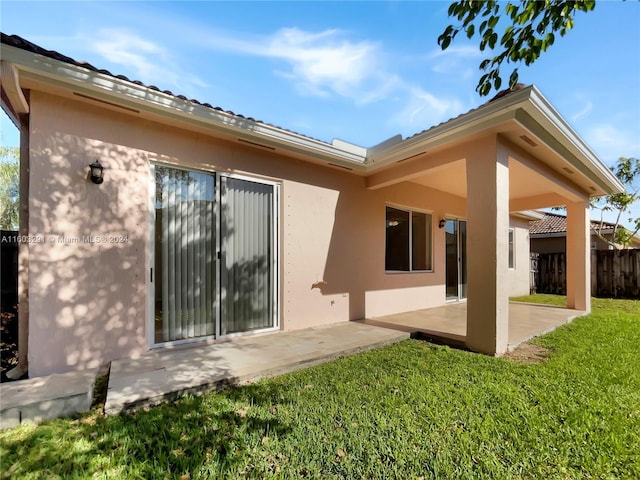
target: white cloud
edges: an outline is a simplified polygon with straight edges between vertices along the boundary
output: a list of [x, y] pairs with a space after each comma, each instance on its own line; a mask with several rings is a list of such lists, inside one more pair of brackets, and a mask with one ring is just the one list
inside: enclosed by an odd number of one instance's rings
[[[405, 106], [401, 111], [390, 118], [389, 123], [401, 128], [407, 133], [414, 133], [458, 115], [466, 109], [461, 101], [452, 96], [437, 96], [415, 84], [405, 81], [400, 75], [393, 72], [388, 62], [390, 58], [379, 43], [366, 40], [352, 40], [345, 31], [331, 29], [315, 32], [294, 28], [284, 28], [266, 36], [235, 32], [189, 31], [182, 39], [189, 38], [189, 43], [221, 52], [276, 60], [273, 74], [292, 82], [299, 94], [326, 97], [336, 95], [350, 100], [359, 105], [372, 103], [392, 97]], [[98, 32], [89, 47], [112, 63], [124, 66], [145, 83], [169, 83], [184, 88], [202, 83], [198, 79], [188, 76], [178, 67], [167, 49], [132, 32], [121, 29], [103, 29]], [[451, 47], [447, 52], [434, 52], [431, 57], [442, 59], [464, 59], [479, 57], [479, 52], [474, 47]]]
[[593, 105], [591, 101], [587, 101], [583, 108], [572, 116], [571, 118], [573, 122], [575, 122], [580, 118], [586, 115], [592, 111]]
[[454, 97], [436, 96], [418, 87], [411, 87], [409, 90], [409, 98], [404, 108], [397, 114], [392, 117], [392, 123], [396, 124], [404, 128], [407, 128], [414, 132], [423, 130], [463, 113], [466, 109], [461, 101]]
[[124, 29], [100, 29], [87, 44], [90, 50], [100, 55], [112, 64], [123, 66], [124, 70], [133, 74], [137, 79], [149, 84], [155, 84], [161, 81], [163, 85], [170, 84], [172, 88], [179, 88], [178, 93], [184, 93], [193, 94], [199, 87], [203, 87], [207, 84], [198, 78], [183, 71], [173, 60], [169, 52], [157, 44], [141, 37], [136, 34]]
[[345, 38], [345, 33], [335, 28], [318, 32], [309, 32], [296, 28], [283, 28], [270, 35], [262, 37], [251, 36], [234, 37], [224, 34], [207, 35], [206, 43], [210, 48], [285, 61], [289, 69], [276, 69], [274, 73], [293, 82], [299, 92], [306, 95], [325, 96], [335, 94], [352, 99], [358, 103], [368, 103], [381, 98], [400, 83], [399, 78], [387, 71], [381, 59], [382, 53], [380, 44], [366, 40], [354, 41]]
[[483, 54], [477, 47], [469, 45], [462, 45], [460, 46], [454, 46], [450, 47], [445, 50], [437, 49], [433, 50], [427, 55], [427, 59], [431, 64], [431, 70], [436, 73], [449, 75], [453, 74], [465, 79], [470, 78], [475, 72], [475, 68], [470, 68], [470, 64], [476, 65], [476, 61], [482, 58]]
[[640, 156], [640, 138], [638, 132], [634, 133], [619, 126], [609, 124], [594, 125], [586, 130], [587, 134], [585, 140], [595, 151], [602, 159], [609, 163], [614, 163], [620, 156], [632, 156], [636, 157]]

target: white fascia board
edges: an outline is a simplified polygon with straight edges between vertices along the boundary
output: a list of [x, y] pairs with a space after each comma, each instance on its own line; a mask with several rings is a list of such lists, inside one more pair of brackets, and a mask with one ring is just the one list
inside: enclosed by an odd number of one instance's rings
[[[561, 232], [544, 233], [532, 234], [529, 235], [531, 239], [544, 238], [549, 238], [566, 237], [566, 231]], [[603, 235], [609, 235], [613, 234], [613, 229], [603, 229], [601, 233]], [[597, 228], [591, 228], [591, 235], [596, 235], [597, 231]]]
[[526, 211], [513, 212], [509, 215], [529, 220], [540, 220], [544, 218], [546, 214], [532, 210], [528, 210]]
[[247, 140], [308, 155], [356, 170], [363, 171], [366, 156], [337, 148], [330, 144], [262, 123], [254, 121], [201, 105], [115, 77], [6, 45], [2, 45], [3, 60], [12, 63], [22, 72], [29, 74], [35, 79], [42, 78], [49, 83], [128, 108], [164, 115], [240, 137]]
[[[557, 111], [535, 86], [531, 86], [531, 100], [528, 105], [529, 108], [524, 108], [536, 119], [544, 119], [554, 127], [560, 135], [560, 139], [564, 146], [574, 153], [576, 159], [580, 164], [573, 166], [577, 169], [584, 172], [585, 166], [588, 171], [595, 173], [600, 180], [609, 187], [610, 193], [622, 192], [626, 189], [613, 173], [568, 123]], [[572, 158], [566, 159], [573, 164]]]

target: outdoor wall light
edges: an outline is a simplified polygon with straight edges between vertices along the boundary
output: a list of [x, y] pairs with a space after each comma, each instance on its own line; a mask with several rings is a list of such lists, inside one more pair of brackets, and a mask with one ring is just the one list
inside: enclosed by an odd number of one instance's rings
[[104, 168], [98, 160], [89, 165], [90, 169], [89, 175], [92, 182], [96, 184], [99, 184], [103, 183], [104, 177]]
[[441, 219], [439, 222], [438, 226], [440, 229], [444, 228], [446, 224], [446, 220], [445, 219]]

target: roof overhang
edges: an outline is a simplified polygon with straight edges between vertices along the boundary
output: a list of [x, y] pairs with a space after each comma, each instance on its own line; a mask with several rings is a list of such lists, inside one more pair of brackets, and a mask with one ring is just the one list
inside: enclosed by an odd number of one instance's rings
[[281, 151], [317, 163], [324, 163], [362, 175], [367, 175], [383, 169], [392, 168], [394, 163], [436, 150], [440, 151], [467, 139], [514, 129], [514, 125], [526, 133], [544, 146], [554, 164], [550, 165], [555, 171], [578, 173], [584, 190], [591, 195], [601, 195], [625, 191], [624, 187], [607, 167], [548, 102], [535, 86], [516, 91], [414, 136], [403, 140], [398, 136], [369, 149], [360, 148], [341, 141], [327, 143], [277, 127], [217, 109], [118, 77], [65, 62], [2, 43], [2, 104], [8, 112], [28, 111], [28, 104], [20, 99], [21, 89], [40, 85], [63, 92], [80, 100], [96, 102], [108, 108], [117, 108], [133, 115], [150, 115], [161, 121], [170, 121], [216, 136], [230, 137], [255, 147]]
[[[543, 146], [549, 159], [549, 166], [563, 175], [573, 175], [577, 173], [584, 179], [582, 188], [594, 196], [604, 195], [624, 191], [624, 187], [611, 171], [558, 113], [534, 85], [511, 93], [405, 140], [385, 143], [370, 150], [369, 160], [371, 167], [380, 168], [414, 157], [440, 150], [448, 145], [490, 132], [496, 134], [507, 131], [513, 138], [508, 138], [516, 144], [524, 148], [537, 158], [541, 158], [539, 147]], [[574, 181], [576, 177], [567, 177]]]
[[[7, 45], [2, 44], [3, 71], [7, 65], [13, 69], [23, 88], [34, 83], [72, 92], [79, 99], [89, 100], [125, 110], [130, 114], [149, 113], [180, 121], [188, 125], [203, 127], [222, 134], [233, 136], [252, 145], [269, 149], [280, 149], [303, 155], [308, 155], [351, 170], [365, 171], [364, 163], [367, 157], [354, 148], [345, 149], [254, 120], [235, 115], [203, 105], [110, 75], [94, 71]], [[5, 82], [3, 77], [3, 89]]]
[[532, 210], [528, 210], [526, 211], [512, 212], [511, 215], [512, 216], [527, 220], [532, 221], [540, 220], [544, 218], [544, 213]]

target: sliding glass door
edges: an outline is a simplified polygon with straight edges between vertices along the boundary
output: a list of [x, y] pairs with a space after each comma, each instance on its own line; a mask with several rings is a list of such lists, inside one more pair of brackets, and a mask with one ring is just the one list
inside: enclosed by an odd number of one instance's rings
[[221, 335], [263, 329], [273, 326], [274, 312], [274, 287], [273, 283], [274, 249], [274, 222], [272, 217], [274, 209], [274, 186], [235, 178], [222, 177], [222, 210], [221, 237], [222, 241], [221, 256]]
[[217, 310], [215, 259], [217, 253], [216, 238], [216, 185], [214, 176], [203, 173], [155, 166], [155, 263], [153, 283], [155, 302], [154, 329], [154, 343], [158, 343], [214, 335]]
[[467, 235], [466, 228], [466, 221], [451, 219], [446, 221], [445, 225], [446, 267], [446, 298], [448, 301], [465, 299], [467, 292], [467, 276], [466, 239]]
[[199, 172], [154, 165], [152, 177], [154, 181], [152, 270], [150, 274], [153, 303], [152, 336], [151, 343], [155, 345], [170, 342], [182, 342], [204, 337], [221, 336], [276, 327], [276, 233], [275, 224], [276, 186], [207, 172]]

